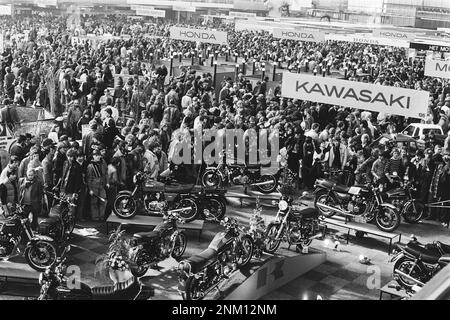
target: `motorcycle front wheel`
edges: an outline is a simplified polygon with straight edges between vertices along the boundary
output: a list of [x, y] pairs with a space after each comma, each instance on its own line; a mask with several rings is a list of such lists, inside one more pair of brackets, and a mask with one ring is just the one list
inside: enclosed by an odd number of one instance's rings
[[181, 258], [185, 251], [187, 245], [186, 236], [183, 232], [179, 232], [175, 237], [172, 248], [171, 252], [171, 256], [177, 261]]
[[275, 253], [279, 246], [281, 242], [281, 239], [275, 240], [275, 238], [278, 233], [278, 232], [280, 225], [278, 224], [272, 224], [270, 225], [269, 225], [266, 232], [265, 251], [271, 254]]
[[273, 175], [262, 175], [259, 182], [262, 182], [273, 181], [273, 183], [262, 185], [257, 185], [257, 189], [262, 193], [268, 194], [273, 192], [277, 189], [278, 183], [277, 178]]
[[135, 200], [131, 195], [127, 194], [121, 194], [123, 195], [118, 195], [114, 201], [113, 207], [114, 211], [115, 214], [120, 218], [125, 219], [129, 219], [136, 215], [137, 211], [137, 204]]
[[413, 201], [408, 201], [405, 205], [403, 209], [403, 216], [406, 222], [411, 223], [418, 223], [422, 217], [424, 212], [424, 205], [417, 200], [411, 200]]
[[398, 211], [388, 207], [380, 207], [376, 213], [375, 214], [375, 222], [377, 227], [381, 230], [385, 232], [392, 232], [396, 230], [399, 226], [401, 221], [400, 213]]
[[194, 221], [197, 218], [198, 214], [198, 207], [197, 203], [194, 198], [188, 197], [181, 199], [181, 200], [176, 207], [178, 209], [190, 207], [192, 208], [189, 210], [184, 210], [180, 212], [180, 217], [187, 223]]
[[190, 276], [186, 281], [185, 291], [182, 295], [183, 299], [186, 300], [202, 300], [203, 296], [202, 292], [199, 287], [199, 279], [198, 279], [193, 276]]
[[57, 256], [57, 250], [55, 246], [51, 243], [47, 241], [42, 241], [37, 241], [32, 244], [28, 244], [25, 250], [24, 255], [26, 260], [30, 267], [39, 272], [43, 272], [48, 267], [52, 266], [56, 262]]
[[141, 277], [145, 275], [149, 268], [148, 262], [149, 258], [148, 257], [148, 253], [144, 250], [140, 249], [136, 254], [135, 259], [134, 257], [134, 262], [136, 265], [136, 267], [131, 269], [132, 274], [136, 277]]
[[225, 215], [226, 211], [226, 202], [224, 198], [215, 197], [208, 199], [208, 206], [203, 210], [208, 210], [211, 215], [216, 219], [220, 221], [221, 220], [222, 220]]
[[217, 170], [206, 170], [203, 175], [202, 178], [202, 185], [205, 187], [212, 188], [216, 188], [220, 186], [223, 182], [220, 176], [216, 171]]
[[398, 270], [420, 281], [422, 273], [422, 269], [410, 259], [406, 257], [401, 257], [394, 265], [394, 269], [395, 280], [404, 288], [410, 289], [417, 284], [413, 281], [396, 273], [395, 274], [395, 270]]
[[248, 264], [251, 260], [253, 256], [254, 246], [253, 240], [248, 236], [244, 236], [237, 245], [238, 245], [238, 255], [236, 261], [238, 267], [243, 267]]

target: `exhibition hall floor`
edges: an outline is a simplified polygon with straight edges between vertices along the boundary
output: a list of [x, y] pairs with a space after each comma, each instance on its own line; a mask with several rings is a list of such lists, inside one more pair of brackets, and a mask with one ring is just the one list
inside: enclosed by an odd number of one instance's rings
[[[355, 300], [378, 299], [380, 294], [379, 288], [392, 280], [392, 270], [393, 264], [389, 262], [390, 258], [387, 253], [387, 240], [370, 236], [358, 239], [352, 232], [348, 245], [346, 240], [347, 230], [329, 225], [326, 240], [314, 240], [311, 245], [312, 248], [326, 252], [327, 261], [321, 265], [265, 296], [261, 299], [294, 299], [298, 300], [315, 299], [319, 296], [323, 299], [344, 300]], [[72, 248], [68, 264], [80, 266], [82, 281], [91, 286], [110, 284], [108, 280], [102, 280], [95, 273], [95, 260], [98, 255], [105, 252], [108, 240], [106, 234], [106, 227], [104, 223], [80, 222], [77, 226], [71, 240]], [[155, 296], [151, 299], [182, 299], [176, 290], [176, 274], [175, 269], [178, 263], [171, 258], [160, 263], [161, 270], [149, 270], [142, 280], [152, 279], [152, 285], [156, 287]], [[416, 235], [421, 242], [429, 242], [437, 240], [448, 242], [449, 230], [435, 222], [423, 221], [415, 225], [408, 224], [403, 222], [396, 232], [402, 234], [402, 242], [407, 242], [411, 234]], [[200, 240], [197, 232], [188, 232], [188, 244], [184, 257], [188, 257], [206, 248], [213, 237], [222, 227], [206, 221]], [[246, 226], [256, 203], [252, 200], [246, 200], [242, 207], [237, 199], [228, 198], [227, 215], [235, 217]], [[1, 288], [0, 299], [21, 299], [38, 295], [39, 286], [8, 284], [8, 288]], [[266, 225], [272, 220], [278, 208], [269, 201], [261, 200]], [[369, 266], [359, 263], [360, 254], [370, 259]], [[134, 227], [129, 226], [125, 228], [130, 235], [140, 230]], [[288, 246], [282, 242], [280, 250], [285, 250]], [[309, 200], [308, 204], [313, 205]]]

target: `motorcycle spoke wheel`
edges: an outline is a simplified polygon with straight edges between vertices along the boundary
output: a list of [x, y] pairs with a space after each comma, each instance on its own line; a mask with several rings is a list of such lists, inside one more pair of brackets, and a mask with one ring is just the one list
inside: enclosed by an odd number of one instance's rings
[[135, 262], [137, 266], [135, 270], [132, 269], [133, 272], [132, 272], [134, 276], [139, 277], [141, 277], [145, 275], [149, 267], [148, 264], [148, 257], [147, 253], [142, 250], [136, 255]]
[[278, 248], [281, 242], [281, 240], [275, 240], [275, 238], [278, 232], [278, 227], [277, 225], [273, 225], [269, 227], [269, 228], [266, 235], [265, 247], [265, 251], [269, 253], [274, 253]]
[[[414, 265], [414, 261], [409, 260], [405, 259], [400, 259], [394, 266], [394, 270], [398, 270], [404, 273], [409, 275], [414, 278], [420, 280], [421, 271], [419, 267], [415, 266]], [[402, 287], [407, 288], [412, 288], [412, 287], [417, 284], [413, 281], [398, 274], [396, 274], [396, 279], [397, 281]]]
[[266, 175], [261, 177], [260, 182], [264, 182], [272, 180], [273, 182], [274, 183], [262, 185], [258, 185], [257, 188], [260, 192], [265, 193], [271, 193], [275, 191], [277, 187], [277, 180], [275, 176], [271, 175]]
[[405, 221], [409, 223], [418, 223], [422, 217], [424, 212], [424, 206], [422, 203], [415, 201], [408, 203], [405, 208], [404, 215]]
[[253, 254], [253, 251], [254, 247], [252, 242], [250, 238], [244, 237], [238, 245], [239, 247], [239, 252], [236, 263], [240, 267], [242, 267], [248, 264], [252, 258]]
[[174, 240], [173, 247], [171, 252], [171, 256], [175, 259], [177, 260], [181, 258], [185, 251], [187, 244], [186, 237], [184, 233], [178, 233]]
[[219, 200], [214, 198], [210, 198], [209, 201], [208, 208], [205, 210], [209, 210], [209, 213], [213, 215], [217, 220], [222, 220], [225, 214], [226, 207], [223, 202]]
[[191, 207], [191, 209], [189, 210], [185, 210], [180, 212], [180, 217], [185, 220], [186, 223], [194, 221], [197, 217], [198, 213], [198, 208], [197, 204], [194, 199], [190, 198], [185, 198], [180, 201], [180, 202], [177, 207], [177, 209], [185, 208], [187, 207]]
[[206, 172], [203, 176], [202, 183], [204, 187], [218, 187], [220, 184], [220, 178], [218, 174], [214, 172]]
[[26, 248], [26, 253], [25, 251], [27, 261], [33, 269], [40, 271], [44, 271], [48, 267], [54, 264], [56, 260], [57, 254], [56, 248], [52, 244], [48, 242], [43, 241], [39, 241], [33, 245]]
[[333, 211], [324, 209], [318, 206], [317, 207], [317, 203], [320, 203], [325, 205], [332, 206], [334, 205], [334, 201], [333, 198], [329, 197], [327, 193], [320, 193], [316, 195], [315, 200], [315, 206], [319, 211], [321, 215], [322, 216], [328, 218], [328, 217], [332, 217], [334, 214], [334, 212]]
[[114, 204], [114, 213], [121, 218], [125, 219], [130, 218], [134, 216], [136, 212], [136, 204], [130, 196], [126, 195], [127, 196], [120, 196], [115, 199]]

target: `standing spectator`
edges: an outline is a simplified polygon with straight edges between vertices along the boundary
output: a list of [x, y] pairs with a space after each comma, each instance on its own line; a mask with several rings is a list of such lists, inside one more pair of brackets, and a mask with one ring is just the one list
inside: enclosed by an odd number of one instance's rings
[[31, 225], [33, 230], [37, 230], [38, 224], [38, 216], [40, 215], [41, 211], [43, 195], [43, 185], [41, 180], [37, 179], [36, 174], [34, 169], [29, 169], [27, 172], [25, 177], [19, 179], [19, 203], [24, 206], [24, 213], [28, 215], [28, 214], [32, 214], [32, 223]]
[[105, 189], [107, 184], [107, 173], [102, 165], [101, 158], [101, 154], [99, 150], [94, 150], [92, 153], [92, 160], [87, 168], [86, 179], [90, 197], [91, 209], [91, 217], [93, 221], [103, 221], [105, 216], [105, 207], [106, 193]]

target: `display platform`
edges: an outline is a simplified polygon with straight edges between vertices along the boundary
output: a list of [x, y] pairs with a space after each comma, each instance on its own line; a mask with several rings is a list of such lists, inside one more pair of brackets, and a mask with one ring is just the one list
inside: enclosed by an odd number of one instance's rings
[[[39, 294], [39, 288], [38, 281], [40, 273], [30, 267], [22, 256], [17, 256], [8, 261], [0, 261], [0, 294], [5, 294], [13, 296], [24, 296], [24, 295], [37, 297]], [[10, 284], [14, 284], [11, 287]]]
[[[246, 267], [236, 271], [230, 275], [230, 278], [221, 282], [216, 290], [213, 290], [203, 298], [206, 300], [225, 300], [244, 299], [255, 300], [274, 290], [314, 268], [326, 261], [326, 253], [311, 249], [309, 254], [300, 254], [292, 250], [288, 250], [283, 247], [278, 249], [276, 256], [265, 255], [260, 259], [253, 258], [250, 263]], [[177, 270], [178, 262], [170, 257], [159, 264], [160, 270], [150, 270], [140, 280], [155, 289], [155, 294], [152, 300], [181, 300], [182, 298], [178, 290], [178, 275]]]
[[391, 233], [382, 231], [372, 224], [366, 223], [352, 222], [348, 221], [341, 217], [336, 216], [332, 218], [324, 218], [323, 221], [328, 224], [336, 226], [347, 229], [347, 245], [350, 237], [350, 231], [361, 232], [376, 236], [387, 239], [389, 240], [388, 255], [390, 255], [393, 241], [397, 238], [399, 243], [401, 241], [402, 233]]
[[228, 191], [225, 195], [226, 198], [238, 198], [240, 202], [240, 207], [242, 208], [244, 199], [255, 199], [259, 198], [260, 200], [279, 201], [282, 195], [278, 192], [274, 192], [269, 194], [265, 194], [260, 192], [251, 190], [247, 190], [247, 192], [244, 192], [244, 187], [239, 187], [243, 189], [241, 190], [236, 190], [236, 189]]
[[[130, 219], [122, 219], [117, 217], [113, 212], [106, 221], [106, 230], [109, 234], [109, 226], [116, 224], [129, 225], [146, 226], [153, 227], [163, 222], [163, 218], [156, 216], [151, 216], [137, 215]], [[193, 230], [199, 232], [199, 240], [203, 231], [204, 221], [202, 220], [196, 220], [189, 223], [180, 224], [182, 223], [177, 223], [177, 227], [180, 229], [189, 230]]]

